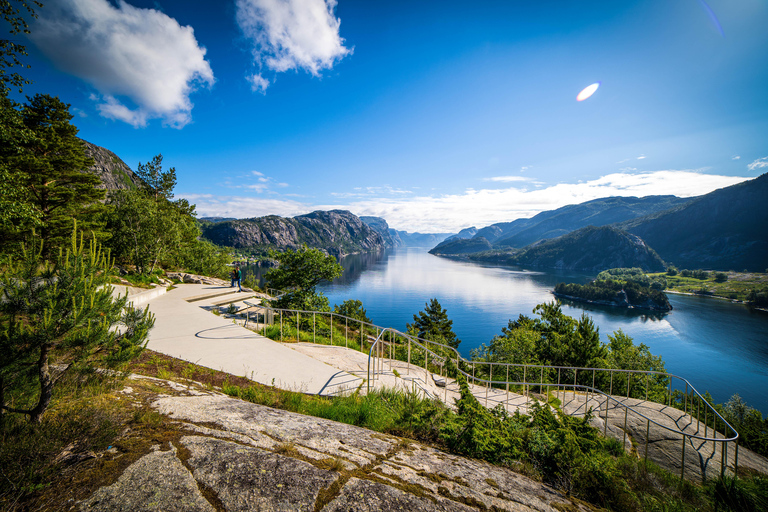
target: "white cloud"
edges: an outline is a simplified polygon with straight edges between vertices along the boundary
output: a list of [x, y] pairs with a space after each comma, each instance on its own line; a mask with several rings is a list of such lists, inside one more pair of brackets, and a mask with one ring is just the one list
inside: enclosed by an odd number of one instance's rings
[[266, 95], [266, 90], [270, 84], [269, 80], [265, 79], [259, 74], [254, 74], [246, 77], [251, 84], [251, 88], [253, 92], [259, 92]]
[[[352, 49], [345, 47], [344, 42], [339, 33], [340, 21], [334, 14], [337, 0], [236, 0], [236, 16], [237, 22], [243, 33], [253, 46], [252, 51], [255, 65], [260, 69], [266, 68], [275, 72], [284, 72], [290, 70], [303, 70], [315, 76], [319, 76], [321, 70], [332, 68], [335, 62], [352, 53]], [[258, 73], [247, 77], [253, 90], [264, 93], [270, 82]]]
[[277, 215], [287, 217], [308, 213], [316, 209], [306, 204], [291, 200], [258, 198], [237, 196], [216, 196], [209, 194], [178, 194], [195, 205], [199, 217], [208, 217], [212, 216], [225, 217], [248, 218], [270, 215]]
[[732, 157], [732, 160], [738, 160], [742, 157], [738, 155], [736, 155]]
[[694, 170], [667, 170], [638, 174], [614, 173], [589, 181], [577, 183], [562, 183], [531, 190], [517, 188], [468, 190], [461, 194], [387, 197], [368, 194], [368, 188], [335, 198], [350, 200], [331, 204], [313, 204], [277, 199], [261, 199], [237, 197], [183, 196], [197, 204], [197, 211], [203, 216], [248, 217], [271, 214], [292, 216], [319, 209], [326, 210], [337, 208], [350, 210], [357, 215], [371, 215], [385, 218], [391, 227], [412, 232], [456, 232], [468, 225], [485, 226], [498, 222], [530, 217], [540, 212], [603, 197], [618, 196], [676, 195], [682, 197], [697, 196], [750, 179], [746, 177], [736, 177], [705, 174]]
[[640, 155], [642, 156], [637, 157], [637, 160], [640, 160], [648, 158], [644, 155]]
[[[116, 8], [106, 0], [53, 0], [42, 9], [29, 37], [56, 66], [92, 85], [100, 93], [90, 97], [98, 102], [97, 107], [102, 116], [123, 121], [138, 127], [145, 126], [149, 119], [160, 118], [166, 124], [179, 129], [191, 121], [192, 103], [189, 98], [198, 86], [213, 86], [214, 77], [211, 67], [205, 59], [206, 50], [199, 46], [191, 27], [179, 25], [176, 20], [157, 10], [136, 8], [120, 0]], [[133, 107], [126, 105], [125, 99], [129, 100]]]
[[500, 182], [521, 182], [533, 180], [531, 178], [523, 176], [519, 176], [515, 175], [516, 176], [500, 176], [485, 178], [483, 178], [483, 181]]
[[760, 158], [747, 165], [748, 171], [755, 171], [759, 169], [768, 167], [768, 156]]

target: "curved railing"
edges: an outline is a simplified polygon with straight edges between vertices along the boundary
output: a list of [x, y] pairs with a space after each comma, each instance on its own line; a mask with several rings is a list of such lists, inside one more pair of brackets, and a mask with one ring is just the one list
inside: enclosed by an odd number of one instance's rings
[[[489, 390], [505, 390], [508, 404], [510, 387], [519, 389], [529, 402], [534, 387], [545, 400], [554, 392], [557, 398], [573, 392], [573, 402], [579, 402], [577, 392], [584, 397], [584, 411], [595, 410], [589, 404], [594, 401], [597, 406], [596, 416], [603, 420], [605, 434], [608, 427], [609, 409], [624, 411], [624, 446], [626, 442], [629, 415], [646, 424], [645, 456], [647, 460], [651, 425], [670, 433], [681, 436], [682, 441], [680, 477], [684, 478], [686, 467], [686, 443], [699, 452], [699, 464], [703, 478], [707, 477], [709, 461], [714, 461], [719, 447], [721, 475], [729, 468], [735, 473], [738, 466], [738, 433], [702, 395], [684, 378], [670, 373], [655, 371], [539, 365], [467, 360], [453, 347], [335, 313], [273, 308], [260, 304], [246, 303], [250, 308], [245, 324], [251, 320], [251, 314], [255, 313], [257, 328], [260, 323], [264, 334], [268, 326], [277, 326], [279, 316], [279, 340], [283, 342], [286, 329], [300, 341], [303, 333], [309, 342], [309, 318], [311, 314], [311, 342], [341, 342], [339, 330], [343, 329], [344, 346], [349, 348], [351, 342], [364, 352], [368, 342], [367, 390], [383, 371], [384, 360], [400, 360], [407, 363], [409, 373], [412, 366], [420, 368], [422, 356], [426, 383], [431, 372], [430, 366], [444, 378], [446, 401], [448, 384], [447, 358], [454, 362], [456, 370], [473, 384], [485, 387], [487, 404]], [[642, 412], [638, 406], [650, 402], [670, 407], [682, 405], [682, 416], [674, 420], [677, 429], [660, 423]], [[632, 384], [633, 377], [644, 382], [644, 393]], [[708, 442], [712, 442], [711, 456], [703, 456]], [[735, 445], [733, 459], [728, 456], [728, 444]], [[318, 329], [318, 317], [329, 320]], [[623, 387], [619, 394], [614, 394], [614, 384]], [[414, 354], [421, 360], [418, 366], [411, 361]], [[302, 319], [306, 321], [306, 330], [302, 333]], [[704, 418], [702, 436], [701, 423], [702, 411]], [[721, 424], [724, 434], [717, 432]]]

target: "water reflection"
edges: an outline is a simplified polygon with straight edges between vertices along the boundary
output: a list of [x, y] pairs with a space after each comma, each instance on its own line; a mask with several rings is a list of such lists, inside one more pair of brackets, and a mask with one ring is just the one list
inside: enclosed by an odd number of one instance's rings
[[[334, 305], [351, 298], [362, 300], [369, 316], [379, 325], [403, 329], [432, 297], [437, 297], [454, 323], [454, 330], [462, 341], [460, 351], [468, 357], [470, 350], [490, 341], [508, 322], [522, 314], [530, 316], [535, 305], [553, 300], [552, 290], [558, 282], [586, 282], [594, 276], [564, 272], [537, 272], [511, 267], [502, 268], [434, 257], [421, 249], [409, 248], [372, 255], [358, 255], [344, 258], [345, 276], [320, 287]], [[670, 313], [620, 309], [565, 301], [562, 308], [566, 314], [577, 317], [586, 312], [599, 328], [601, 339], [607, 343], [609, 334], [621, 329], [638, 343], [645, 343], [653, 353], [663, 357], [668, 371], [688, 378], [701, 392], [709, 389], [717, 401], [724, 402], [736, 391], [752, 406], [768, 412], [768, 399], [762, 391], [768, 387], [768, 314], [751, 311], [744, 306], [704, 297], [669, 295], [670, 301], [674, 308]]]

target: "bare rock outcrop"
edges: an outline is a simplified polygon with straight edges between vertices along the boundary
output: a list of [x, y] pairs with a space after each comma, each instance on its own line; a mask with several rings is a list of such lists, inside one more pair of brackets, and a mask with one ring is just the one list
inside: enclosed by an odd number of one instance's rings
[[137, 188], [142, 182], [127, 165], [114, 153], [107, 149], [81, 139], [83, 143], [86, 156], [92, 158], [95, 163], [87, 170], [97, 175], [101, 182], [97, 187], [108, 191], [115, 190]]
[[268, 408], [217, 394], [204, 392], [188, 396], [159, 396], [152, 406], [180, 428], [181, 435], [162, 451], [151, 452], [130, 465], [114, 484], [100, 489], [80, 504], [81, 510], [215, 510], [238, 511], [257, 510], [286, 511], [362, 512], [408, 510], [454, 512], [488, 510], [553, 512], [562, 510], [587, 511], [588, 507], [542, 484], [504, 468], [447, 454], [418, 443], [336, 422]]

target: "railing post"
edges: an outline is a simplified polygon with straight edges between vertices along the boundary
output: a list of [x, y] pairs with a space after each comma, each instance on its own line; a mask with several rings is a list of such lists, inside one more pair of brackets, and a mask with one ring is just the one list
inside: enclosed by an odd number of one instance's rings
[[296, 341], [299, 342], [300, 342], [300, 325], [299, 316], [299, 312], [297, 309], [296, 316], [297, 316], [296, 329], [297, 333], [296, 334]]
[[575, 369], [574, 370], [574, 377], [573, 396], [573, 401], [576, 402], [577, 402], [576, 398], [576, 394], [577, 376], [578, 368], [577, 368]]
[[345, 348], [348, 348], [348, 317], [345, 316]]
[[558, 368], [558, 379], [556, 391], [556, 398], [560, 399], [559, 398], [559, 392], [561, 377], [561, 368]]
[[624, 404], [625, 412], [624, 428], [623, 429], [624, 435], [622, 444], [622, 448], [625, 449], [625, 445], [627, 432], [626, 433], [627, 426], [628, 408], [626, 404]]
[[700, 413], [701, 401], [700, 397], [698, 397], [697, 404], [696, 412], [697, 420], [697, 427], [696, 432], [698, 435], [700, 428]]
[[330, 312], [330, 345], [333, 345], [333, 312]]
[[428, 379], [428, 348], [427, 350], [428, 341], [425, 345], [425, 367], [424, 365], [425, 373], [425, 386], [427, 385]]
[[313, 343], [316, 343], [316, 315], [314, 311], [313, 314]]
[[506, 409], [508, 409], [509, 401], [509, 363], [507, 363], [506, 366]]
[[523, 378], [524, 386], [524, 391], [526, 398], [526, 411], [528, 410], [529, 400], [529, 396], [527, 390], [527, 365], [525, 365], [524, 368], [524, 380]]
[[649, 430], [650, 421], [648, 418], [647, 421], [646, 438], [645, 455], [644, 462], [646, 471], [647, 471], [648, 449], [650, 443]]
[[411, 338], [409, 335], [408, 340], [408, 368], [408, 373], [410, 376], [411, 356]]
[[686, 446], [685, 439], [685, 435], [683, 432], [682, 458], [681, 456], [681, 474], [680, 479], [682, 484], [682, 482], [684, 477], [685, 461], [685, 444]]
[[627, 377], [627, 399], [629, 398], [630, 392], [631, 378], [632, 374], [628, 372]]
[[727, 441], [723, 440], [721, 443], [721, 477], [724, 475], [725, 471], [725, 463], [727, 455]]
[[735, 450], [734, 472], [734, 477], [738, 476], [738, 453], [739, 443], [739, 439], [737, 436]]
[[605, 401], [605, 412], [604, 431], [604, 435], [607, 436], [608, 413], [608, 411], [609, 395], [607, 395]]
[[686, 381], [686, 389], [684, 401], [684, 414], [687, 414], [687, 406], [689, 390], [688, 389], [688, 384]]
[[610, 375], [610, 380], [609, 395], [613, 396], [612, 395], [613, 379], [613, 371], [611, 368]]

